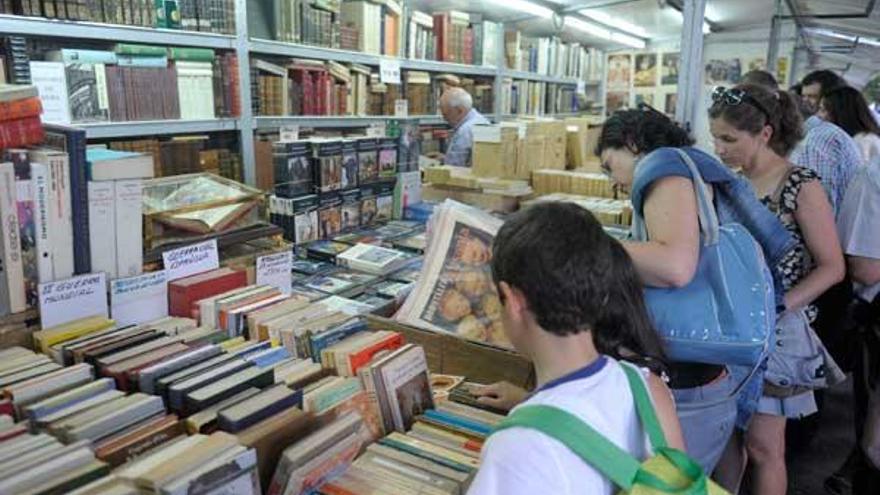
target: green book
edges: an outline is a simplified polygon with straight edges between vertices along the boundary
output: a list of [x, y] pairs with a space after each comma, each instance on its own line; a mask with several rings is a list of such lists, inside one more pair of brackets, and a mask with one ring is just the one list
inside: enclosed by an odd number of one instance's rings
[[137, 44], [117, 43], [114, 50], [118, 54], [136, 56], [145, 56], [156, 57], [167, 56], [167, 48], [161, 46], [141, 45]]
[[174, 60], [189, 61], [205, 61], [212, 62], [215, 57], [214, 51], [212, 49], [200, 48], [173, 47], [169, 49], [170, 53], [170, 58]]
[[177, 0], [154, 0], [156, 23], [155, 22], [157, 28], [162, 28], [179, 29], [181, 20], [179, 6]]

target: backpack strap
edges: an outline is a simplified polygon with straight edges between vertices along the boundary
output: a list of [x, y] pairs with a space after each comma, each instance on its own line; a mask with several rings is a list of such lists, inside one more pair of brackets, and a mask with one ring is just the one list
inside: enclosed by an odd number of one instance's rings
[[620, 363], [629, 383], [639, 417], [642, 425], [650, 441], [652, 448], [656, 451], [668, 447], [665, 435], [659, 422], [652, 400], [648, 391], [645, 386], [645, 383], [638, 370], [632, 366], [624, 363]]
[[[544, 405], [532, 405], [519, 407], [495, 427], [492, 433], [514, 427], [521, 427], [536, 430], [560, 442], [576, 455], [607, 477], [621, 489], [630, 491], [636, 482], [662, 490], [672, 491], [676, 489], [652, 474], [642, 470], [640, 462], [631, 455], [606, 438], [578, 417], [562, 409]], [[628, 379], [638, 414], [655, 452], [669, 450], [648, 392], [638, 371], [631, 366], [620, 363]]]

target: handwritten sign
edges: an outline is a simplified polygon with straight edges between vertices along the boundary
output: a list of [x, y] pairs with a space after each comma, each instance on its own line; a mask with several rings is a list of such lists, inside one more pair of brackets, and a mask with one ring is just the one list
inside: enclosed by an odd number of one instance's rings
[[259, 285], [267, 285], [276, 287], [285, 294], [291, 294], [292, 275], [291, 277], [293, 261], [292, 252], [288, 250], [284, 252], [258, 257], [256, 261], [256, 283]]
[[403, 99], [395, 100], [395, 117], [408, 117], [408, 100]]
[[297, 141], [299, 138], [299, 132], [300, 130], [298, 125], [287, 125], [285, 126], [281, 126], [279, 132], [280, 136], [280, 142], [288, 142]]
[[118, 325], [138, 324], [148, 322], [168, 315], [167, 278], [167, 274], [164, 270], [133, 277], [118, 279], [111, 281], [111, 315]]
[[219, 259], [216, 239], [211, 240], [163, 252], [163, 257], [164, 267], [167, 273], [167, 280], [171, 281], [191, 275], [215, 269], [219, 267]]
[[396, 59], [383, 59], [380, 60], [380, 82], [384, 84], [401, 84], [400, 73], [401, 72], [400, 65], [400, 61]]
[[83, 318], [100, 315], [104, 316], [108, 315], [106, 274], [104, 272], [79, 276], [64, 280], [39, 284], [38, 291], [42, 327], [47, 328], [59, 325]]

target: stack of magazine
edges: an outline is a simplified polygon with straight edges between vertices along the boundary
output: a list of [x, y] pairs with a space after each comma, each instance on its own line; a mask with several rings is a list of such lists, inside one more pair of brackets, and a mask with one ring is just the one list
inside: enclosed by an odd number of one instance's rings
[[501, 321], [501, 303], [491, 276], [492, 241], [503, 222], [483, 211], [448, 199], [436, 209], [429, 226], [429, 240], [421, 273], [411, 293], [397, 314], [396, 319], [402, 323], [433, 331], [455, 334], [467, 339], [507, 348], [511, 347], [504, 334]]

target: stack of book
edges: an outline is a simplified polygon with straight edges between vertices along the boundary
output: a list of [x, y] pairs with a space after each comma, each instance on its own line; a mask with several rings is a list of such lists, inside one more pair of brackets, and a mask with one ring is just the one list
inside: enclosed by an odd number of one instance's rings
[[616, 196], [612, 181], [605, 174], [589, 172], [554, 170], [542, 170], [532, 172], [532, 184], [536, 195], [544, 195], [552, 193], [563, 193], [601, 198], [615, 198]]
[[0, 149], [25, 146], [41, 142], [44, 135], [41, 123], [42, 104], [36, 86], [14, 85], [0, 84]]
[[71, 0], [31, 0], [25, 1], [3, 2], [0, 6], [0, 13], [68, 20], [83, 21], [148, 27], [175, 28], [223, 34], [235, 34], [234, 0], [104, 0], [100, 2], [86, 2]]
[[[218, 62], [212, 49], [155, 47], [143, 45], [117, 44], [114, 51], [63, 49], [47, 53], [47, 61], [30, 61], [32, 79], [44, 98], [52, 100], [54, 104], [45, 110], [44, 121], [63, 124], [91, 122], [214, 118], [217, 110], [231, 113], [235, 112], [235, 77], [224, 82], [221, 78], [235, 72], [235, 58], [224, 57]], [[222, 91], [215, 95], [215, 86]]]
[[213, 173], [240, 182], [242, 181], [241, 159], [238, 153], [231, 151], [233, 144], [219, 136], [179, 136], [161, 140], [157, 138], [128, 141], [111, 141], [108, 146], [114, 150], [140, 153], [148, 155], [153, 159], [153, 177], [160, 177], [203, 172]]
[[9, 36], [0, 38], [0, 76], [0, 83], [5, 83], [21, 85], [27, 85], [31, 84], [30, 66], [29, 68], [30, 57], [27, 38], [18, 36]]
[[538, 197], [531, 201], [523, 203], [523, 207], [537, 202], [554, 201], [571, 202], [591, 212], [605, 226], [610, 227], [623, 226], [627, 227], [631, 225], [632, 221], [632, 206], [630, 200], [604, 198], [562, 193], [553, 193]]
[[92, 270], [105, 272], [108, 278], [128, 277], [141, 274], [143, 266], [143, 238], [142, 225], [143, 203], [143, 180], [154, 177], [154, 166], [152, 157], [146, 154], [126, 152], [95, 148], [89, 148], [86, 155], [90, 180], [88, 184], [88, 212], [91, 264]]

